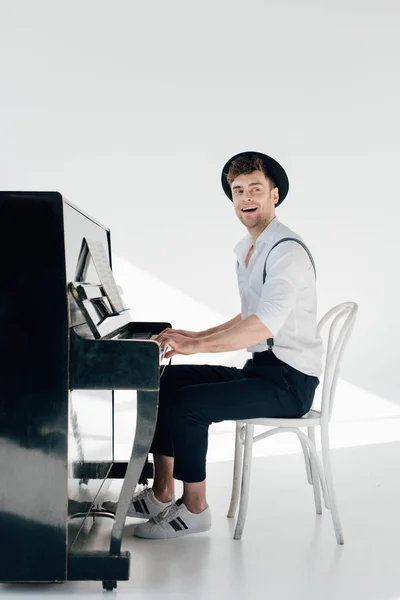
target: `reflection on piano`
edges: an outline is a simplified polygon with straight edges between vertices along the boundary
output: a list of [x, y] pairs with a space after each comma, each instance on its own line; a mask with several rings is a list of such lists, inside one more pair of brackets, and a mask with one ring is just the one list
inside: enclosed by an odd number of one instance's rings
[[[121, 538], [131, 496], [144, 469], [156, 422], [159, 384], [165, 360], [154, 337], [171, 323], [134, 322], [120, 295], [111, 271], [110, 232], [55, 192], [0, 192], [2, 274], [0, 282], [0, 582], [48, 582], [74, 580], [101, 580], [105, 589], [114, 589], [117, 580], [129, 579], [129, 552], [121, 552]], [[137, 390], [137, 423], [131, 459], [127, 464], [114, 461], [114, 390]], [[94, 537], [90, 527], [95, 515], [108, 516], [99, 507], [111, 480], [116, 477], [124, 477], [109, 546], [97, 551], [87, 549], [88, 539]]]

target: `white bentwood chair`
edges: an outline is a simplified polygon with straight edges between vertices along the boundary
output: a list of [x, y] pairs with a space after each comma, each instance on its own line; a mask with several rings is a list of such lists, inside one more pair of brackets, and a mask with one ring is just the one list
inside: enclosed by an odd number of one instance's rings
[[[320, 487], [321, 485], [325, 507], [330, 509], [337, 542], [339, 545], [344, 543], [341, 525], [336, 500], [331, 466], [328, 428], [331, 417], [341, 360], [354, 325], [359, 305], [353, 302], [347, 302], [336, 305], [324, 315], [318, 324], [317, 331], [319, 335], [323, 334], [325, 325], [330, 322], [325, 350], [325, 361], [322, 379], [321, 410], [315, 410], [314, 404], [306, 415], [300, 418], [258, 418], [236, 422], [236, 430], [233, 481], [231, 501], [227, 517], [231, 518], [235, 515], [240, 494], [240, 507], [233, 539], [241, 539], [245, 522], [248, 503], [253, 443], [281, 432], [290, 432], [297, 435], [302, 446], [306, 467], [308, 483], [313, 486], [316, 514], [322, 514]], [[321, 427], [322, 463], [316, 450], [315, 427]], [[254, 437], [254, 425], [272, 427], [272, 428]], [[307, 434], [300, 429], [307, 428]]]

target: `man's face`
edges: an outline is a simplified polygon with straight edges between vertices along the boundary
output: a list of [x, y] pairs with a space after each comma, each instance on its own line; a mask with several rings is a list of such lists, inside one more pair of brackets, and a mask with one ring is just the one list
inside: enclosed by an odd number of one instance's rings
[[275, 216], [275, 205], [279, 199], [278, 189], [267, 179], [262, 171], [254, 171], [250, 174], [244, 175], [240, 175], [231, 182], [232, 195], [235, 211], [239, 219], [245, 226], [251, 234], [259, 235], [272, 220]]

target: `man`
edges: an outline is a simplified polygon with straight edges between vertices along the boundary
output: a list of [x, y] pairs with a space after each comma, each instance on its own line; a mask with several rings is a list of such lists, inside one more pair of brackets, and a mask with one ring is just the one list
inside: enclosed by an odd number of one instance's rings
[[[164, 348], [170, 348], [165, 356], [231, 351], [246, 348], [253, 354], [243, 368], [203, 365], [171, 365], [167, 367], [161, 380], [157, 426], [151, 449], [154, 457], [155, 476], [152, 490], [147, 488], [134, 496], [128, 515], [151, 519], [135, 528], [135, 535], [144, 538], [169, 538], [210, 530], [211, 514], [206, 499], [205, 468], [209, 425], [214, 422], [262, 417], [300, 417], [310, 410], [321, 369], [322, 342], [316, 334], [316, 297], [315, 274], [311, 256], [298, 235], [279, 222], [275, 215], [275, 207], [283, 201], [288, 192], [289, 184], [285, 171], [274, 159], [258, 152], [245, 152], [230, 158], [222, 172], [222, 187], [233, 204], [236, 214], [249, 233], [236, 247], [238, 284], [241, 298], [241, 313], [226, 323], [202, 332], [167, 329], [156, 338]], [[183, 480], [184, 490], [181, 500], [174, 501], [174, 479]], [[282, 238], [293, 238], [275, 245]]]

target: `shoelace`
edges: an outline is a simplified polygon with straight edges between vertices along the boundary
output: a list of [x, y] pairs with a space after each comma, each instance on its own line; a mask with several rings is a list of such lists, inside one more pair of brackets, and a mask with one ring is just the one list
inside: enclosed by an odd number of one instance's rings
[[178, 506], [174, 503], [166, 508], [159, 514], [157, 516], [153, 517], [153, 521], [156, 523], [161, 524], [161, 521], [165, 521], [168, 516], [168, 520], [171, 520], [175, 518], [181, 511], [181, 506]]
[[145, 496], [147, 495], [148, 490], [147, 486], [145, 489], [140, 492], [133, 498], [133, 502], [137, 502], [136, 501], [141, 499]]

